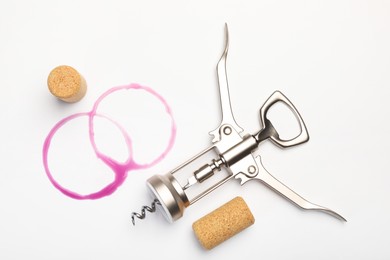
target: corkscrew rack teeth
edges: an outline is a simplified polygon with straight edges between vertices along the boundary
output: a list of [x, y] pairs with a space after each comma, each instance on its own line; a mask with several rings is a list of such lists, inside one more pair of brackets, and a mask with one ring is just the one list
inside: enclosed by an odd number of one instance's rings
[[[275, 91], [266, 101], [260, 109], [260, 122], [261, 128], [256, 134], [247, 134], [236, 122], [233, 115], [230, 99], [226, 68], [226, 62], [228, 51], [229, 41], [227, 25], [225, 23], [225, 47], [222, 55], [217, 64], [217, 72], [222, 113], [222, 119], [218, 128], [210, 132], [212, 136], [211, 146], [198, 154], [167, 174], [153, 176], [147, 180], [147, 185], [153, 195], [157, 199], [166, 219], [172, 222], [182, 217], [185, 209], [225, 183], [232, 179], [239, 179], [242, 185], [251, 180], [257, 180], [269, 187], [304, 210], [314, 210], [327, 213], [342, 220], [347, 221], [342, 216], [334, 211], [310, 202], [303, 198], [271, 175], [264, 167], [259, 156], [255, 156], [254, 153], [262, 142], [269, 140], [280, 148], [292, 147], [307, 142], [309, 138], [308, 131], [300, 114], [291, 101], [281, 91]], [[281, 138], [277, 130], [267, 116], [269, 109], [278, 102], [282, 102], [291, 110], [298, 122], [301, 131], [293, 138], [286, 140]], [[214, 175], [219, 174], [223, 168], [227, 176], [204, 188], [203, 183], [210, 182]], [[205, 164], [203, 160], [206, 154], [213, 156], [211, 162]], [[180, 183], [182, 174], [191, 175]], [[133, 212], [133, 217], [145, 218], [145, 214], [138, 215]], [[195, 190], [196, 195], [190, 194], [196, 185], [199, 188]], [[144, 208], [143, 213], [149, 208]], [[152, 206], [151, 210], [156, 210]]]

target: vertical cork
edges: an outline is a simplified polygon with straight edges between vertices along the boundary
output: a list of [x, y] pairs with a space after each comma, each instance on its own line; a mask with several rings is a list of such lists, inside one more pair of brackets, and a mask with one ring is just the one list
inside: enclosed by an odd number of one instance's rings
[[223, 205], [212, 212], [193, 223], [193, 229], [198, 240], [204, 248], [209, 250], [220, 244], [246, 228], [252, 225], [255, 220], [250, 210], [244, 200], [240, 197], [237, 197]]
[[76, 102], [80, 100], [85, 96], [87, 88], [86, 82], [82, 75], [73, 68], [69, 66], [63, 65], [55, 68], [51, 71], [48, 77], [47, 83], [49, 89], [52, 94], [61, 100], [67, 102], [71, 103]]

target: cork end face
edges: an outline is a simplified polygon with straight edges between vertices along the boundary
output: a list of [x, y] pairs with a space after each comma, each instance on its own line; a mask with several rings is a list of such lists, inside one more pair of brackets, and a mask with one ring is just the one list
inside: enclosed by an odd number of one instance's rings
[[69, 66], [63, 65], [55, 68], [49, 74], [47, 82], [49, 90], [53, 95], [63, 101], [68, 102], [76, 102], [80, 100], [85, 96], [87, 88], [86, 82], [84, 78], [73, 68]]
[[205, 249], [209, 250], [217, 246], [228, 239], [232, 237], [253, 224], [254, 224], [255, 220], [250, 210], [244, 200], [240, 197], [237, 197], [212, 212], [193, 223], [192, 227], [197, 238], [200, 243]]

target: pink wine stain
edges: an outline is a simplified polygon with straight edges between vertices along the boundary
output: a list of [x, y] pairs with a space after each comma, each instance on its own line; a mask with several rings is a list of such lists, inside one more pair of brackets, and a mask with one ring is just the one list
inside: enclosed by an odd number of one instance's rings
[[[87, 199], [98, 199], [110, 195], [117, 190], [118, 187], [121, 186], [126, 179], [128, 172], [133, 170], [150, 168], [162, 160], [166, 156], [173, 146], [176, 134], [176, 127], [171, 110], [165, 99], [151, 88], [135, 84], [115, 87], [110, 89], [101, 95], [95, 102], [91, 111], [89, 112], [76, 113], [61, 120], [53, 127], [44, 141], [43, 150], [43, 162], [46, 173], [53, 186], [64, 194], [74, 199], [82, 200]], [[142, 90], [154, 96], [164, 105], [166, 113], [168, 114], [171, 119], [171, 135], [167, 146], [162, 153], [149, 163], [143, 164], [139, 164], [133, 160], [131, 138], [123, 127], [116, 122], [106, 116], [101, 115], [96, 112], [99, 105], [102, 100], [114, 92], [122, 90], [131, 90], [129, 89]], [[98, 191], [87, 195], [81, 195], [62, 186], [54, 179], [48, 165], [48, 155], [50, 148], [51, 141], [58, 130], [70, 121], [76, 118], [87, 116], [89, 120], [89, 138], [93, 149], [97, 157], [104, 163], [111, 168], [115, 175], [114, 181]], [[95, 116], [105, 118], [114, 124], [120, 131], [124, 137], [129, 154], [128, 158], [125, 162], [121, 163], [99, 151], [96, 144], [94, 136], [94, 120]]]

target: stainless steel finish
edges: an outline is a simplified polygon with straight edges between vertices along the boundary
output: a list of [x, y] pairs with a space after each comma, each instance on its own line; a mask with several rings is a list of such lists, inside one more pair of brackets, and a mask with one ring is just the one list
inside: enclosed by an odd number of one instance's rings
[[198, 180], [195, 175], [192, 175], [189, 179], [188, 177], [187, 183], [183, 188], [183, 190], [185, 190], [198, 183]]
[[241, 142], [233, 146], [228, 150], [226, 151], [221, 155], [226, 163], [226, 166], [230, 167], [248, 155], [254, 150], [257, 148], [257, 143], [255, 138], [250, 135], [246, 135]]
[[204, 165], [194, 172], [194, 175], [190, 177], [187, 181], [187, 183], [184, 187], [183, 189], [185, 190], [192, 186], [193, 185], [199, 182], [200, 183], [211, 177], [216, 171], [220, 171], [221, 170], [221, 166], [225, 165], [223, 158], [221, 158], [217, 160], [213, 159], [211, 164], [206, 164]]
[[258, 173], [258, 167], [256, 166], [256, 162], [252, 152], [244, 157], [239, 161], [233, 165], [229, 166], [230, 170], [235, 177], [238, 174], [242, 174], [249, 178], [255, 177]]
[[220, 130], [219, 133], [219, 141], [215, 142], [213, 145], [219, 154], [223, 154], [229, 150], [233, 149], [231, 148], [242, 142], [244, 138], [240, 135], [243, 134], [247, 136], [245, 133], [241, 133], [241, 134], [232, 127], [229, 125], [223, 125]]
[[[283, 148], [294, 146], [309, 141], [309, 135], [305, 124], [301, 116], [298, 111], [288, 98], [279, 91], [275, 91], [267, 100], [263, 105], [260, 110], [260, 121], [263, 127], [257, 135], [256, 134], [258, 143], [270, 138], [273, 143]], [[300, 133], [295, 137], [288, 140], [284, 140], [280, 138], [278, 133], [269, 120], [268, 121], [267, 114], [268, 110], [277, 102], [281, 102], [285, 103], [288, 107], [294, 114], [299, 124], [300, 129]]]
[[225, 47], [221, 57], [217, 64], [217, 72], [219, 88], [221, 109], [222, 115], [222, 119], [219, 127], [209, 133], [213, 136], [212, 142], [214, 143], [220, 140], [220, 136], [219, 131], [223, 125], [228, 124], [232, 126], [239, 133], [243, 131], [243, 130], [236, 122], [234, 118], [231, 106], [229, 91], [227, 74], [226, 67], [226, 61], [228, 52], [229, 44], [229, 36], [227, 24], [225, 22]]
[[184, 210], [189, 204], [188, 199], [183, 189], [172, 175], [169, 173], [165, 175], [157, 175], [153, 176], [147, 180], [147, 185], [155, 198], [159, 201], [162, 207], [165, 218], [171, 223], [176, 220], [182, 217]]
[[[156, 175], [147, 180], [147, 184], [156, 199], [160, 203], [167, 221], [172, 222], [182, 217], [185, 208], [199, 200], [233, 178], [241, 179], [241, 185], [251, 180], [259, 180], [301, 208], [309, 210], [316, 210], [324, 212], [346, 221], [341, 215], [325, 207], [309, 202], [272, 176], [264, 167], [259, 156], [255, 157], [253, 153], [263, 141], [269, 139], [275, 144], [282, 148], [298, 145], [308, 141], [309, 135], [303, 119], [291, 101], [279, 91], [275, 91], [266, 101], [260, 110], [260, 116], [261, 130], [253, 136], [243, 133], [243, 129], [236, 123], [232, 113], [226, 69], [226, 62], [229, 44], [228, 30], [225, 24], [225, 49], [218, 63], [217, 68], [222, 114], [221, 126], [209, 133], [214, 136], [211, 146], [188, 160], [164, 176]], [[269, 110], [276, 102], [282, 102], [290, 108], [298, 121], [300, 128], [299, 134], [290, 140], [281, 139], [277, 131], [267, 116]], [[212, 150], [216, 152], [215, 157], [209, 164], [205, 164], [194, 171], [188, 179], [183, 188], [174, 176]], [[227, 170], [228, 176], [209, 187], [193, 198], [188, 198], [186, 192], [191, 187], [208, 179], [223, 168]], [[133, 217], [138, 215], [134, 213]]]
[[213, 159], [211, 164], [208, 164], [204, 165], [194, 172], [194, 175], [198, 182], [202, 182], [209, 178], [213, 175], [215, 171], [220, 171], [221, 169], [221, 165], [223, 165], [225, 163], [221, 160], [223, 159], [215, 160]]
[[254, 174], [257, 170], [257, 169], [254, 165], [250, 165], [248, 168], [248, 171], [250, 174]]
[[213, 174], [214, 176], [214, 170], [217, 169], [212, 167], [213, 164], [206, 164], [204, 165], [194, 172], [194, 175], [198, 182], [200, 182], [200, 183], [211, 177]]
[[251, 180], [258, 180], [262, 182], [284, 197], [288, 199], [296, 205], [303, 209], [308, 210], [318, 210], [329, 214], [343, 221], [348, 221], [344, 217], [332, 210], [327, 208], [310, 202], [305, 199], [296, 193], [278, 180], [267, 171], [262, 164], [260, 156], [256, 156], [256, 161], [259, 168], [259, 174], [254, 177], [250, 178], [242, 174], [235, 175], [237, 176], [235, 177], [241, 179], [241, 185], [242, 185]]
[[153, 213], [156, 211], [156, 205], [160, 205], [160, 203], [156, 198], [151, 204], [151, 206], [143, 206], [141, 210], [141, 213], [134, 212], [133, 211], [131, 215], [132, 223], [134, 226], [135, 224], [135, 217], [139, 218], [140, 219], [144, 219], [146, 215], [146, 211]]
[[228, 126], [226, 127], [224, 127], [223, 132], [225, 135], [230, 135], [232, 133], [232, 129]]
[[194, 204], [196, 202], [216, 189], [224, 184], [228, 181], [232, 179], [234, 177], [233, 175], [229, 175], [229, 176], [223, 179], [207, 189], [202, 193], [201, 193], [192, 199], [190, 201], [190, 205]]
[[[239, 168], [243, 167], [249, 171], [250, 168], [253, 175], [256, 171], [255, 162], [250, 161], [247, 166], [247, 160], [243, 160], [246, 156], [250, 155], [252, 151], [256, 149], [258, 145], [256, 140], [253, 136], [249, 135], [242, 137], [235, 131], [228, 132], [222, 131], [224, 134], [221, 135], [221, 140], [215, 144], [215, 149], [217, 149], [220, 155], [217, 160], [213, 159], [211, 164], [207, 164], [201, 167], [195, 171], [193, 176], [188, 179], [186, 184], [183, 189], [185, 190], [199, 182], [202, 182], [212, 176], [215, 172], [220, 170], [221, 166], [225, 166], [229, 172], [232, 166], [237, 163], [240, 165]], [[229, 128], [225, 125], [223, 129]], [[228, 149], [224, 149], [224, 147], [229, 147]], [[252, 175], [249, 172], [248, 175]]]
[[170, 172], [173, 176], [174, 175], [185, 167], [189, 165], [192, 162], [198, 159], [215, 148], [215, 146], [210, 146], [193, 157], [189, 159], [174, 169]]
[[[188, 160], [172, 171], [171, 174], [174, 175], [179, 171], [181, 170], [190, 164], [194, 161], [199, 159], [202, 156], [214, 149], [216, 149], [216, 147], [215, 146], [211, 146], [209, 147], [193, 157]], [[187, 184], [183, 187], [183, 191], [187, 189], [198, 182], [198, 180], [195, 175], [193, 175], [187, 180]]]

